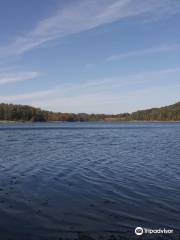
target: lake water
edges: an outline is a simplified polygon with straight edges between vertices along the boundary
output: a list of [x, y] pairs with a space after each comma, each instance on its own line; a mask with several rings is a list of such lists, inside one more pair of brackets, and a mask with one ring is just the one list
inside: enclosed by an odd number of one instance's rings
[[58, 239], [62, 236], [90, 234], [105, 236], [109, 234], [134, 234], [134, 228], [138, 226], [150, 228], [167, 228], [179, 233], [180, 227], [180, 123], [33, 123], [29, 124], [0, 124], [0, 239], [14, 239], [22, 240], [33, 239]]

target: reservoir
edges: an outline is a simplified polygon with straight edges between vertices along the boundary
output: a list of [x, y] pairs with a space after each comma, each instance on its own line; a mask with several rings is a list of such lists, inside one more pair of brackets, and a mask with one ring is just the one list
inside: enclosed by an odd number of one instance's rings
[[99, 234], [103, 236], [110, 235], [132, 234], [137, 226], [154, 229], [160, 228], [173, 229], [177, 234], [180, 230], [180, 123], [154, 123], [148, 122], [121, 123], [117, 122], [111, 123], [100, 122], [72, 123], [65, 123], [56, 122], [52, 123], [28, 123], [0, 124], [0, 239], [24, 239], [28, 240], [47, 239], [57, 239], [61, 236], [71, 234]]

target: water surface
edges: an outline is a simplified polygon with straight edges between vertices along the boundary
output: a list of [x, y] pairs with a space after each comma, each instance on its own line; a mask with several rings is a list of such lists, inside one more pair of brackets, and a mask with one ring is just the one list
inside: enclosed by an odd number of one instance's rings
[[36, 123], [22, 124], [0, 124], [0, 239], [23, 239], [56, 239], [64, 233], [79, 233], [83, 232], [92, 233], [118, 233], [132, 231], [138, 226], [154, 228], [160, 227], [173, 229], [178, 232], [180, 228], [180, 123]]

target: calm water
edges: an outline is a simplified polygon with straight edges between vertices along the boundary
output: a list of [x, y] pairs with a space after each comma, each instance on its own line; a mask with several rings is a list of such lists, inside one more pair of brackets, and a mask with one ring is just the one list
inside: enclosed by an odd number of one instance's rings
[[180, 228], [180, 123], [41, 123], [30, 124], [0, 124], [0, 239], [51, 239], [55, 239], [62, 234], [79, 232], [110, 233], [134, 231], [135, 227], [140, 226], [152, 228], [162, 227], [171, 228], [178, 232]]

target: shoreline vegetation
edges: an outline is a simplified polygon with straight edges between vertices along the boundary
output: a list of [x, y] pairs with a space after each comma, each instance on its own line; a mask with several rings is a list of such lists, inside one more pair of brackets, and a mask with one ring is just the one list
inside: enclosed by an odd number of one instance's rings
[[49, 122], [58, 121], [69, 122], [73, 122], [102, 121], [110, 122], [115, 121], [125, 121], [136, 122], [140, 121], [149, 122], [180, 122], [180, 102], [175, 103], [175, 104], [159, 108], [153, 108], [145, 110], [140, 110], [132, 113], [110, 114], [95, 114], [77, 113], [79, 114], [71, 113], [66, 113], [47, 111], [41, 109], [26, 105], [20, 105], [0, 103], [0, 123], [5, 123], [28, 122]]

